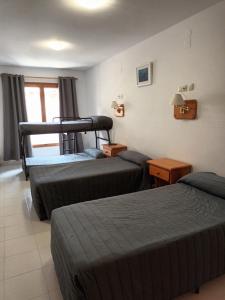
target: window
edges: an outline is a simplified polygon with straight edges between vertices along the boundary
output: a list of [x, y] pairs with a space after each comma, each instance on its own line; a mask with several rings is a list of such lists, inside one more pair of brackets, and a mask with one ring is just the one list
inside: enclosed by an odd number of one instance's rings
[[[54, 117], [59, 117], [59, 91], [57, 83], [25, 83], [25, 94], [26, 106], [27, 110], [28, 122], [52, 122]], [[44, 135], [32, 135], [31, 138], [32, 147], [40, 147], [53, 146], [57, 146], [59, 139], [58, 134], [46, 134]]]

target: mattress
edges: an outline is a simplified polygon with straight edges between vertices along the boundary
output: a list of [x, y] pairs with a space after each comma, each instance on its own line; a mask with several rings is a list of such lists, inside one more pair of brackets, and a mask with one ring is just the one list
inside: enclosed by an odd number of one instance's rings
[[113, 126], [113, 122], [111, 118], [104, 116], [92, 116], [89, 118], [80, 119], [73, 121], [65, 121], [61, 123], [59, 122], [42, 122], [38, 123], [26, 122], [20, 122], [19, 125], [19, 131], [21, 136], [33, 135], [38, 134], [61, 133], [77, 132], [81, 132], [106, 130], [110, 130]]
[[[132, 192], [136, 191], [140, 189], [150, 187], [151, 181], [143, 165], [138, 165], [138, 164], [119, 157], [114, 157], [108, 158], [78, 162], [65, 165], [38, 167], [30, 168], [30, 180], [33, 203], [38, 215], [41, 220], [50, 219], [52, 210], [62, 206], [85, 201]], [[147, 183], [144, 183], [147, 176], [149, 178]]]
[[75, 154], [70, 154], [54, 156], [49, 156], [31, 157], [27, 157], [26, 160], [26, 166], [29, 168], [34, 166], [38, 166], [55, 165], [71, 163], [81, 161], [94, 159], [95, 158], [85, 153], [77, 153]]
[[53, 211], [51, 227], [51, 247], [54, 262], [64, 300], [170, 300], [188, 291], [192, 291], [205, 282], [224, 273], [225, 269], [225, 200], [214, 193], [207, 192], [187, 181], [180, 182], [180, 183], [155, 189], [68, 206]]
[[24, 160], [23, 163], [23, 168], [25, 169], [26, 175], [29, 175], [29, 171], [31, 167], [39, 166], [56, 165], [67, 164], [75, 162], [83, 161], [88, 160], [103, 158], [105, 157], [104, 153], [100, 150], [95, 148], [87, 148], [89, 149], [84, 149], [84, 152], [73, 154], [69, 154], [54, 156], [48, 156], [32, 157], [28, 157], [25, 159], [26, 163], [26, 168], [24, 165]]

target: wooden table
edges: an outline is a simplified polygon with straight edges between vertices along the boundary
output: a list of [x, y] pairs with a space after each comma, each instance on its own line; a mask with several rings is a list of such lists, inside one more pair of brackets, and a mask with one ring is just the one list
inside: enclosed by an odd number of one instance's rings
[[149, 174], [155, 177], [155, 183], [156, 187], [162, 186], [164, 185], [176, 183], [178, 179], [191, 172], [192, 167], [190, 164], [171, 159], [167, 158], [162, 158], [158, 159], [148, 160], [147, 162], [149, 165]]
[[119, 144], [113, 143], [115, 144], [103, 144], [103, 152], [106, 156], [111, 157], [111, 156], [115, 156], [120, 152], [126, 150], [127, 150], [127, 146], [125, 145]]

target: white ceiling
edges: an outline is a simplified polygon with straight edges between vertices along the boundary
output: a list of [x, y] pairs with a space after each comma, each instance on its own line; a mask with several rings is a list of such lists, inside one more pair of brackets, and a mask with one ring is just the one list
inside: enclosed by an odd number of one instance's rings
[[[8, 65], [40, 67], [71, 68], [86, 68], [98, 63], [108, 58], [118, 52], [133, 45], [206, 8], [222, 0], [115, 0], [113, 5], [103, 10], [88, 11], [82, 10], [72, 5], [74, 0], [0, 0], [0, 65]], [[74, 44], [74, 47], [60, 52], [40, 47], [37, 42], [54, 38]]]

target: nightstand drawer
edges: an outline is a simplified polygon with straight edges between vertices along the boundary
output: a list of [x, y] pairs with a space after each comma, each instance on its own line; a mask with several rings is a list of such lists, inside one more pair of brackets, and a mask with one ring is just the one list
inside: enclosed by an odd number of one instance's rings
[[170, 178], [170, 174], [168, 170], [160, 169], [162, 168], [156, 167], [151, 165], [150, 168], [150, 175], [157, 177], [163, 180], [168, 182]]

